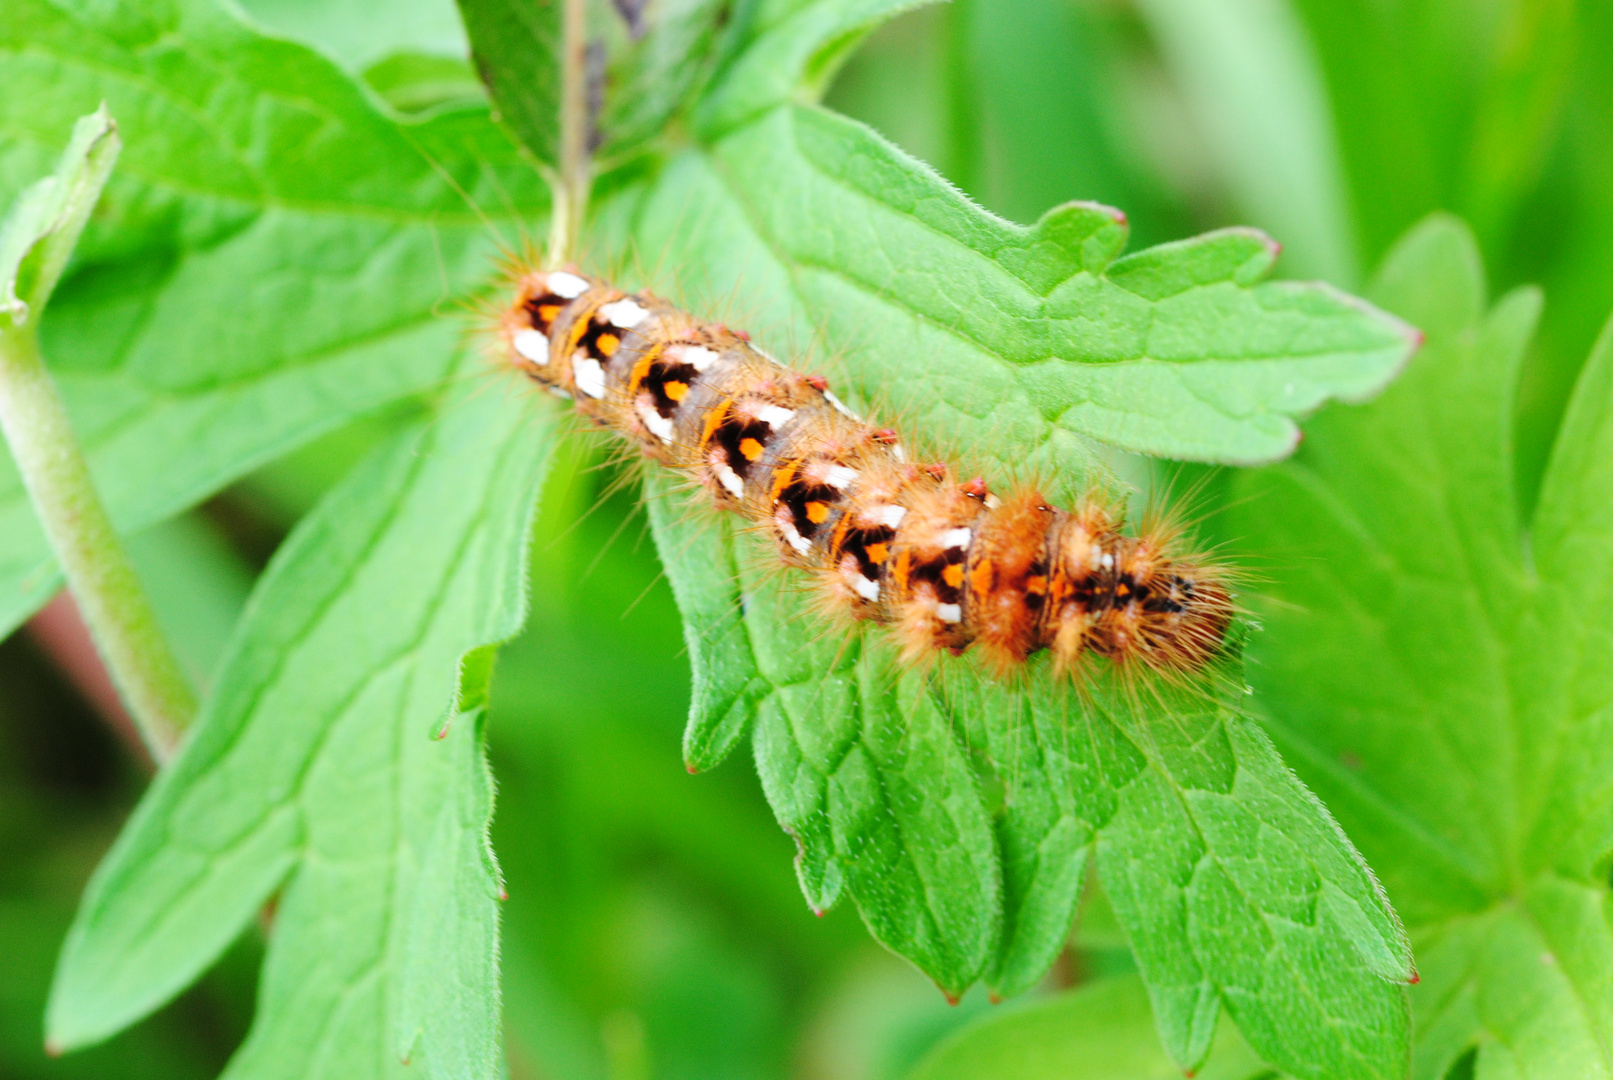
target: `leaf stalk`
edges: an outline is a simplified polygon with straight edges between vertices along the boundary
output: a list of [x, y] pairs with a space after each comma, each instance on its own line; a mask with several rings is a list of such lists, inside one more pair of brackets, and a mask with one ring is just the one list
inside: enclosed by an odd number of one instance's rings
[[99, 497], [65, 409], [41, 357], [32, 326], [0, 328], [0, 424], [34, 508], [104, 661], [154, 759], [160, 762], [171, 756], [196, 710], [196, 699], [157, 623], [155, 615]]
[[0, 230], [0, 283], [7, 293], [0, 305], [0, 432], [9, 447], [35, 511], [103, 659], [155, 761], [171, 757], [196, 710], [196, 698], [158, 622], [97, 491], [65, 407], [40, 353], [37, 329], [39, 318], [109, 175], [120, 145], [115, 124], [103, 108], [80, 121], [56, 174], [36, 184], [20, 197]]
[[559, 162], [553, 185], [554, 202], [546, 260], [551, 269], [572, 261], [582, 231], [591, 183], [591, 165], [589, 144], [590, 120], [587, 79], [588, 57], [586, 0], [564, 0], [561, 50], [561, 84]]

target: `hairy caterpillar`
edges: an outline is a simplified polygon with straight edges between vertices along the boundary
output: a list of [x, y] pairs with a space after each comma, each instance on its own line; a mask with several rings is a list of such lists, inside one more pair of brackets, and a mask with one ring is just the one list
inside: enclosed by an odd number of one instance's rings
[[518, 272], [514, 300], [498, 316], [497, 334], [505, 361], [540, 384], [573, 400], [579, 413], [625, 437], [651, 458], [696, 477], [720, 507], [741, 513], [774, 537], [784, 563], [816, 574], [830, 603], [856, 617], [891, 626], [910, 661], [939, 648], [958, 654], [975, 645], [998, 670], [1006, 670], [1045, 648], [1064, 672], [1090, 654], [1176, 676], [1201, 669], [1223, 646], [1233, 611], [1227, 571], [1180, 550], [1169, 528], [1136, 537], [1122, 532], [1122, 516], [1094, 497], [1069, 512], [1051, 507], [1032, 489], [997, 498], [979, 477], [960, 483], [947, 465], [908, 462], [896, 432], [866, 423], [831, 393], [826, 379], [794, 371], [751, 344], [747, 334], [698, 319], [646, 292], [629, 294], [571, 270]]

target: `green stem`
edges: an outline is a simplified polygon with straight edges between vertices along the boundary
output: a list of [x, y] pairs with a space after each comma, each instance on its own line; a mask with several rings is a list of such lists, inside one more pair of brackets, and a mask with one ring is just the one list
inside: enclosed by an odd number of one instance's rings
[[557, 267], [573, 260], [585, 217], [591, 182], [591, 164], [588, 145], [590, 121], [587, 93], [587, 39], [586, 0], [564, 0], [561, 51], [561, 86], [559, 160], [553, 191], [553, 208], [546, 262], [549, 267]]
[[196, 710], [196, 699], [156, 621], [155, 616], [99, 498], [57, 390], [41, 358], [32, 323], [13, 327], [0, 320], [0, 431], [8, 443], [34, 507], [102, 657], [152, 755], [159, 762], [171, 756]]

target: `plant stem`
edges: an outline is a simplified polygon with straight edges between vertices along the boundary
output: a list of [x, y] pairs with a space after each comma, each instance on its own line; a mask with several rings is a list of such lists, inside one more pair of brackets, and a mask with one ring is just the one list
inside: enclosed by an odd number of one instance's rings
[[33, 324], [9, 327], [0, 320], [0, 431], [9, 445], [33, 505], [96, 644], [155, 760], [161, 762], [171, 756], [196, 710], [196, 699], [159, 626], [97, 493], [65, 409], [41, 357]]
[[583, 225], [591, 181], [591, 164], [588, 144], [590, 123], [587, 80], [586, 0], [564, 0], [561, 52], [561, 86], [559, 160], [553, 191], [554, 201], [546, 262], [552, 269], [572, 260]]

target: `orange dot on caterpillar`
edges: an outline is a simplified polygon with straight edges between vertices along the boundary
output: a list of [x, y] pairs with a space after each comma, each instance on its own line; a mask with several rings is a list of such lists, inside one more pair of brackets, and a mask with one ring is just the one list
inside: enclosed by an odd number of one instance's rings
[[995, 668], [1006, 672], [1045, 648], [1064, 672], [1093, 655], [1175, 676], [1203, 670], [1223, 648], [1234, 613], [1228, 569], [1184, 549], [1170, 527], [1129, 536], [1119, 513], [1094, 497], [1069, 510], [1053, 508], [1034, 490], [999, 498], [979, 476], [960, 483], [945, 463], [908, 464], [897, 431], [868, 424], [834, 396], [825, 377], [799, 373], [752, 346], [748, 334], [696, 318], [648, 293], [630, 294], [568, 268], [516, 273], [513, 300], [500, 314], [496, 330], [502, 360], [531, 379], [572, 399], [578, 412], [629, 441], [649, 457], [695, 478], [720, 508], [739, 512], [772, 534], [783, 562], [815, 574], [830, 601], [851, 615], [891, 627], [907, 659], [978, 648]]

